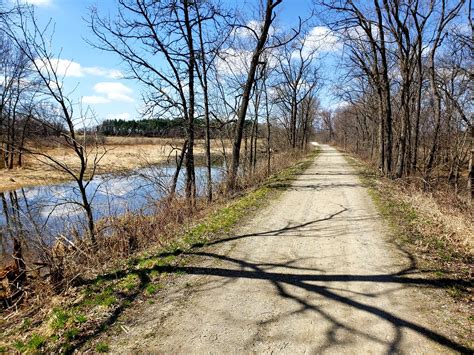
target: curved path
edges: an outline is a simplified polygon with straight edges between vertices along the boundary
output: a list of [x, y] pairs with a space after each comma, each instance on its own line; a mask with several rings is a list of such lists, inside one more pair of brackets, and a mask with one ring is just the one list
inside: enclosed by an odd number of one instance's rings
[[367, 192], [341, 153], [328, 146], [321, 146], [321, 153], [309, 169], [297, 179], [291, 187], [231, 236], [195, 253], [193, 266], [180, 268], [185, 274], [152, 305], [148, 306], [128, 326], [128, 332], [117, 335], [112, 339], [111, 351], [125, 353], [206, 354], [275, 353], [297, 354], [310, 353], [356, 354], [409, 353], [441, 353], [463, 351], [462, 347], [441, 334], [442, 330], [431, 324], [431, 303], [420, 288], [434, 286], [435, 282], [414, 272], [409, 255], [391, 242]]

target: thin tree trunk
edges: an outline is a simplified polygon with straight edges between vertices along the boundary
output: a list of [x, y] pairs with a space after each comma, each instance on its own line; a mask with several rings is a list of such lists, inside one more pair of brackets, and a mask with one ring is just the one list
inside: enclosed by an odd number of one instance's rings
[[384, 120], [385, 118], [384, 127], [385, 130], [384, 135], [385, 142], [384, 153], [385, 158], [384, 161], [384, 171], [387, 176], [391, 176], [392, 168], [392, 115], [391, 104], [390, 83], [388, 73], [388, 64], [385, 43], [385, 34], [383, 24], [383, 19], [378, 0], [374, 0], [374, 4], [376, 9], [378, 22], [377, 23], [380, 40], [380, 51], [382, 66], [382, 92], [384, 100]]
[[471, 115], [471, 125], [470, 134], [471, 132], [470, 143], [471, 147], [470, 152], [468, 168], [468, 180], [467, 184], [468, 200], [471, 205], [472, 205], [474, 198], [474, 167], [473, 163], [474, 151], [474, 121], [473, 119], [474, 115]]
[[427, 165], [425, 171], [425, 180], [427, 183], [431, 175], [435, 160], [437, 150], [438, 146], [438, 141], [439, 133], [441, 122], [441, 98], [440, 94], [436, 85], [436, 76], [434, 58], [434, 52], [431, 57], [429, 70], [430, 74], [430, 84], [433, 103], [433, 111], [435, 124], [432, 143], [429, 152]]
[[188, 111], [187, 134], [188, 146], [186, 152], [186, 160], [185, 164], [186, 168], [186, 185], [185, 192], [186, 196], [189, 201], [189, 205], [194, 208], [196, 203], [196, 188], [194, 162], [194, 146], [195, 130], [194, 126], [195, 102], [194, 79], [195, 65], [195, 56], [193, 38], [193, 32], [189, 16], [189, 4], [188, 0], [183, 0], [184, 23], [186, 31], [189, 55], [188, 68]]
[[256, 47], [252, 55], [249, 70], [243, 92], [241, 104], [238, 111], [237, 120], [233, 143], [232, 154], [232, 164], [228, 181], [228, 189], [232, 190], [236, 188], [238, 170], [240, 161], [240, 150], [243, 132], [250, 96], [255, 80], [255, 75], [258, 64], [266, 43], [271, 23], [273, 22], [273, 9], [283, 1], [281, 0], [266, 0], [265, 17], [262, 28], [262, 33], [258, 39]]
[[204, 107], [205, 136], [205, 151], [206, 159], [207, 177], [206, 192], [208, 203], [212, 202], [213, 197], [212, 174], [211, 149], [210, 120], [209, 98], [208, 89], [208, 77], [207, 73], [208, 69], [205, 47], [203, 38], [202, 19], [199, 11], [199, 7], [196, 2], [194, 5], [199, 18], [198, 24], [199, 30], [200, 53], [202, 64], [202, 71], [197, 70], [203, 91]]

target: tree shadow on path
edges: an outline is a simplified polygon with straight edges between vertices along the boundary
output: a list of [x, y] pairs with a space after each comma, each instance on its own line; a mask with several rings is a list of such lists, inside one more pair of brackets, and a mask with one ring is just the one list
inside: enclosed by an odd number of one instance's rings
[[[460, 279], [420, 277], [420, 272], [416, 270], [415, 260], [411, 255], [405, 254], [411, 263], [408, 267], [395, 273], [383, 273], [372, 275], [329, 274], [317, 269], [297, 266], [297, 262], [302, 259], [290, 260], [283, 263], [251, 262], [228, 256], [215, 253], [197, 248], [203, 245], [199, 244], [187, 252], [177, 250], [171, 253], [162, 253], [157, 256], [181, 255], [192, 256], [194, 265], [203, 265], [198, 259], [216, 260], [215, 266], [187, 266], [157, 265], [149, 268], [135, 269], [128, 269], [102, 276], [102, 279], [111, 280], [133, 274], [138, 276], [141, 283], [137, 292], [130, 296], [127, 300], [132, 301], [140, 296], [150, 279], [149, 274], [153, 272], [208, 276], [221, 278], [221, 287], [237, 279], [262, 280], [271, 283], [280, 297], [291, 300], [299, 305], [297, 312], [315, 312], [332, 324], [326, 335], [325, 343], [318, 348], [317, 353], [341, 343], [336, 336], [336, 332], [341, 329], [374, 342], [386, 345], [389, 353], [395, 353], [400, 351], [399, 347], [403, 339], [403, 330], [411, 330], [426, 338], [457, 352], [471, 354], [473, 350], [433, 330], [400, 317], [389, 311], [351, 298], [351, 296], [360, 296], [373, 299], [387, 293], [409, 286], [436, 288], [463, 287], [472, 287], [472, 281]], [[396, 332], [391, 342], [350, 326], [331, 314], [321, 306], [314, 304], [290, 291], [289, 288], [296, 288], [379, 318], [389, 323]], [[244, 234], [209, 242], [210, 246], [252, 237], [266, 238], [285, 237], [286, 233], [303, 229], [334, 218], [348, 210], [344, 208], [324, 218], [296, 225], [254, 233]], [[380, 284], [393, 284], [394, 288], [379, 293], [371, 292], [356, 292], [351, 290], [349, 283], [347, 288], [329, 286], [328, 282], [351, 283], [358, 282]], [[108, 325], [113, 324], [125, 309], [120, 305], [104, 323]], [[88, 340], [98, 335], [100, 330], [81, 340], [75, 348], [78, 348]], [[190, 289], [191, 293], [200, 291]]]

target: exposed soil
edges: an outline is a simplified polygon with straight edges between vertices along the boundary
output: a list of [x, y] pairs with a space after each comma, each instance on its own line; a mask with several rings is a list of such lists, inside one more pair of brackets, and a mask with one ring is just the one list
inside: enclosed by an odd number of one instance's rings
[[[455, 323], [450, 321], [449, 306], [444, 306], [433, 296], [441, 286], [439, 281], [417, 271], [412, 257], [395, 244], [358, 177], [340, 153], [328, 146], [321, 146], [322, 151], [312, 166], [303, 174], [278, 198], [252, 218], [234, 234], [194, 253], [188, 266], [179, 267], [179, 271], [185, 274], [176, 279], [175, 283], [157, 296], [154, 304], [143, 304], [126, 311], [102, 340], [107, 341], [112, 353], [221, 354], [238, 353], [345, 353], [364, 354], [396, 353], [425, 354], [458, 352], [467, 353], [469, 349], [460, 344]], [[447, 278], [442, 285], [449, 286], [451, 281]]]

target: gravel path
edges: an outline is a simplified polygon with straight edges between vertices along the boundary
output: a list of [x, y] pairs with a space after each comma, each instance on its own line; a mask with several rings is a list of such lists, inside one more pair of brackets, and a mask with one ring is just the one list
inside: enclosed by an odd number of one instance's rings
[[433, 324], [429, 300], [421, 288], [433, 283], [412, 270], [410, 257], [391, 242], [367, 192], [341, 153], [328, 146], [321, 146], [321, 153], [314, 163], [288, 190], [262, 210], [232, 236], [198, 252], [193, 265], [182, 268], [187, 272], [152, 305], [147, 306], [141, 315], [128, 324], [128, 332], [117, 335], [111, 340], [111, 352], [122, 353], [211, 354], [259, 353], [334, 353], [374, 354], [389, 353], [441, 353], [463, 351], [462, 347], [442, 335], [440, 328]]

